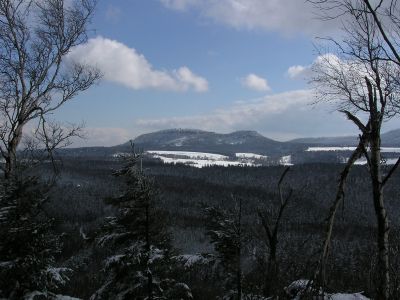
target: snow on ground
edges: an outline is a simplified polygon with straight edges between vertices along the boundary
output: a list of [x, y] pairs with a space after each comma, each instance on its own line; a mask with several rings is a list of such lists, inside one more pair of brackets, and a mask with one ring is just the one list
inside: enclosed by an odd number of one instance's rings
[[[318, 291], [310, 285], [313, 283], [308, 280], [304, 279], [300, 279], [293, 282], [287, 287], [286, 286], [285, 291], [289, 297], [293, 300], [300, 300], [304, 294], [307, 289], [309, 293], [313, 291], [316, 292]], [[330, 300], [371, 300], [363, 295], [362, 296], [362, 292], [349, 294], [347, 293], [334, 293], [332, 294], [328, 293], [324, 293], [323, 294], [321, 290], [319, 298], [317, 299]]]
[[238, 158], [255, 159], [267, 159], [267, 156], [262, 155], [253, 153], [235, 153], [235, 156]]
[[189, 157], [187, 158], [202, 159], [221, 160], [228, 159], [228, 156], [223, 155], [219, 154], [200, 152], [180, 151], [166, 151], [150, 150], [145, 152], [152, 154], [157, 154], [163, 156], [167, 155], [171, 156]]
[[153, 155], [153, 157], [161, 160], [165, 163], [170, 164], [183, 164], [188, 165], [194, 167], [201, 168], [209, 166], [259, 166], [249, 161], [242, 162], [244, 161], [229, 160], [229, 157], [224, 155], [212, 153], [199, 152], [181, 151], [167, 151], [151, 150], [146, 152]]
[[173, 164], [179, 164], [177, 163], [188, 165], [194, 167], [201, 168], [209, 166], [258, 166], [254, 164], [246, 162], [245, 163], [237, 161], [222, 160], [202, 159], [193, 159], [175, 158], [167, 157], [159, 155], [155, 155], [152, 157], [160, 159], [164, 162], [162, 163]]
[[327, 298], [327, 299], [334, 300], [368, 300], [370, 299], [364, 296], [360, 293], [347, 294], [343, 293], [337, 293], [335, 294], [329, 294]]
[[205, 265], [210, 263], [211, 260], [212, 262], [213, 257], [208, 257], [202, 254], [185, 254], [183, 255], [175, 256], [174, 258], [179, 262], [183, 264], [185, 268], [190, 268], [196, 265]]
[[189, 137], [183, 136], [185, 137], [178, 138], [172, 141], [172, 144], [178, 147], [184, 146], [183, 145], [183, 144], [187, 139]]
[[318, 152], [325, 151], [323, 152], [330, 151], [353, 151], [357, 148], [355, 147], [310, 147], [305, 151], [310, 152]]
[[288, 166], [292, 166], [293, 165], [291, 161], [292, 161], [292, 159], [291, 155], [286, 155], [288, 156], [282, 156], [279, 162], [280, 165]]
[[[353, 151], [357, 148], [355, 147], [310, 147], [305, 151], [308, 152], [318, 152], [337, 151]], [[381, 147], [381, 152], [384, 153], [400, 153], [400, 148], [396, 147]]]
[[[386, 165], [394, 165], [397, 161], [399, 159], [395, 158], [389, 158], [391, 159], [386, 159], [385, 162]], [[358, 160], [353, 164], [358, 165], [365, 165], [367, 164], [367, 160], [365, 159], [360, 159]]]
[[121, 152], [117, 152], [117, 153], [112, 154], [112, 157], [117, 158], [121, 158], [128, 157], [132, 155], [132, 153]]
[[381, 147], [381, 152], [386, 153], [400, 153], [400, 148], [392, 147]]

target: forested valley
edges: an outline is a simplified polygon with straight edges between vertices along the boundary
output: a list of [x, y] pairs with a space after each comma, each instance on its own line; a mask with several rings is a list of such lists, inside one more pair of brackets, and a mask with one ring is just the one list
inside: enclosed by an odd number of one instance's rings
[[[95, 160], [74, 158], [63, 160], [63, 167], [58, 179], [49, 192], [49, 197], [42, 208], [52, 225], [31, 247], [36, 252], [36, 242], [42, 244], [50, 234], [58, 238], [59, 248], [54, 253], [54, 266], [65, 285], [57, 286], [56, 292], [86, 299], [118, 299], [122, 294], [147, 295], [146, 269], [153, 273], [154, 294], [169, 290], [168, 299], [213, 299], [217, 297], [234, 297], [238, 293], [237, 273], [240, 268], [240, 286], [243, 299], [259, 299], [271, 295], [292, 299], [300, 290], [287, 290], [293, 281], [312, 279], [317, 268], [325, 232], [326, 219], [337, 188], [338, 176], [343, 166], [338, 164], [308, 164], [292, 166], [283, 179], [281, 190], [288, 203], [284, 209], [277, 234], [275, 270], [270, 269], [271, 246], [264, 222], [273, 229], [281, 206], [278, 182], [287, 167], [281, 166], [259, 167], [210, 167], [199, 169], [181, 165], [166, 165], [153, 160], [142, 162], [143, 175], [151, 186], [151, 203], [149, 207], [149, 226], [155, 231], [150, 237], [151, 251], [151, 263], [140, 263], [140, 257], [146, 260], [147, 250], [139, 247], [134, 252], [129, 246], [141, 239], [140, 235], [111, 246], [105, 242], [107, 235], [110, 239], [123, 232], [110, 218], [121, 218], [127, 211], [110, 201], [126, 193], [126, 182], [114, 173], [127, 163], [122, 159]], [[366, 166], [354, 166], [348, 181], [345, 195], [337, 216], [327, 268], [327, 292], [364, 292], [365, 296], [373, 297], [375, 290], [376, 261], [371, 255], [376, 247], [376, 236], [373, 207], [365, 200], [370, 198]], [[400, 175], [396, 173], [386, 188], [388, 211], [392, 221], [391, 226], [392, 245], [390, 251], [393, 267], [391, 271], [396, 292], [398, 288], [397, 278], [398, 274], [400, 241], [396, 239], [400, 228], [399, 218], [400, 206], [398, 200]], [[51, 164], [45, 164], [35, 171], [41, 174], [52, 174]], [[138, 228], [143, 208], [138, 207], [138, 216], [130, 221]], [[23, 264], [18, 272], [40, 272], [34, 264], [31, 270]], [[40, 253], [32, 252], [33, 258], [40, 259]], [[128, 254], [129, 260], [121, 259]], [[11, 247], [22, 247], [18, 244]]]

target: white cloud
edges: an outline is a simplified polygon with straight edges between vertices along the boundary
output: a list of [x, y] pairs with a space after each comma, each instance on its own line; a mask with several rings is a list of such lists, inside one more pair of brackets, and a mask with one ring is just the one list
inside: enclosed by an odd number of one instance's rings
[[[295, 65], [288, 68], [287, 73], [288, 77], [292, 79], [299, 79], [310, 80], [313, 74], [313, 69], [318, 68], [323, 68], [329, 65], [338, 67], [339, 66], [344, 66], [345, 62], [340, 59], [339, 57], [331, 53], [327, 53], [322, 55], [317, 56], [311, 64], [307, 65]], [[346, 67], [349, 68], [350, 64]], [[354, 65], [350, 66], [354, 68]]]
[[199, 92], [203, 92], [208, 90], [208, 84], [207, 80], [195, 74], [186, 67], [182, 67], [177, 70], [167, 71], [154, 69], [144, 56], [135, 50], [117, 41], [101, 37], [91, 38], [86, 44], [78, 46], [72, 50], [69, 56], [70, 59], [97, 67], [103, 74], [105, 80], [118, 83], [135, 90], [142, 89], [155, 89], [177, 91], [186, 91], [192, 89]]
[[171, 9], [182, 11], [192, 9], [198, 11], [201, 16], [231, 27], [239, 29], [260, 29], [268, 31], [273, 31], [282, 32], [286, 34], [300, 33], [313, 34], [330, 32], [337, 28], [338, 20], [323, 21], [318, 16], [311, 3], [307, 1], [298, 0], [219, 0], [160, 0], [162, 4]]
[[316, 105], [318, 106], [311, 105], [315, 100], [314, 91], [310, 90], [295, 90], [277, 94], [269, 95], [256, 99], [245, 101], [236, 102], [229, 106], [214, 110], [206, 114], [198, 115], [170, 117], [166, 118], [144, 119], [136, 120], [136, 124], [135, 128], [140, 132], [149, 132], [169, 128], [193, 128], [218, 132], [229, 132], [246, 129], [256, 130], [269, 138], [280, 140], [287, 140], [292, 138], [308, 136], [328, 136], [347, 135], [356, 133], [356, 129], [351, 122], [348, 122], [343, 115], [335, 111], [329, 103]]
[[270, 91], [271, 89], [266, 79], [263, 78], [255, 74], [249, 74], [244, 78], [242, 80], [242, 84], [250, 89], [252, 89], [258, 91]]
[[310, 66], [294, 65], [296, 66], [291, 66], [287, 71], [287, 75], [292, 79], [297, 79], [299, 78], [304, 79], [304, 75], [309, 71]]
[[191, 86], [194, 90], [199, 92], [203, 92], [208, 90], [208, 84], [207, 80], [192, 73], [190, 69], [186, 67], [180, 67], [176, 72], [176, 77], [182, 84], [185, 89], [187, 89]]

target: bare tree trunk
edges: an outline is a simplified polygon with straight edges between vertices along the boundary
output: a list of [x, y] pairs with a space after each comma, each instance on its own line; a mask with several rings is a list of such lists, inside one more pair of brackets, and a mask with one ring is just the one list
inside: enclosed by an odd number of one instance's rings
[[16, 129], [10, 142], [8, 148], [8, 155], [5, 159], [6, 162], [4, 175], [6, 179], [8, 179], [12, 178], [15, 174], [17, 166], [17, 149], [20, 143], [22, 136], [22, 132], [23, 124], [18, 124], [20, 125], [17, 125]]
[[277, 236], [273, 236], [270, 242], [270, 251], [268, 259], [267, 274], [267, 278], [265, 294], [270, 295], [272, 291], [272, 289], [275, 285], [277, 278], [278, 269], [276, 257], [277, 244], [278, 244]]
[[[326, 282], [326, 265], [329, 252], [336, 213], [343, 198], [344, 197], [346, 180], [355, 161], [361, 157], [362, 153], [362, 149], [366, 147], [368, 135], [364, 134], [360, 136], [360, 140], [358, 145], [355, 151], [353, 152], [340, 175], [339, 182], [335, 198], [335, 200], [330, 208], [329, 215], [326, 221], [326, 236], [323, 243], [321, 256], [318, 267], [314, 275], [314, 285], [317, 282], [324, 290]], [[369, 127], [369, 122], [366, 127]]]
[[276, 254], [277, 254], [278, 237], [279, 229], [281, 224], [281, 220], [285, 209], [292, 195], [293, 190], [291, 188], [285, 198], [282, 189], [282, 184], [285, 177], [289, 171], [291, 167], [287, 167], [282, 174], [279, 180], [278, 185], [278, 191], [280, 203], [279, 211], [272, 228], [270, 226], [268, 220], [268, 212], [264, 216], [260, 211], [258, 214], [267, 236], [267, 244], [269, 248], [269, 252], [267, 266], [267, 273], [265, 277], [265, 283], [264, 294], [268, 297], [271, 293], [273, 288], [276, 284], [279, 272]]
[[146, 219], [146, 242], [147, 262], [147, 286], [148, 298], [146, 299], [152, 300], [153, 298], [153, 279], [149, 264], [151, 256], [150, 232], [150, 218], [149, 213], [150, 215], [149, 209], [149, 205], [146, 205], [145, 209]]
[[380, 160], [381, 160], [380, 145], [380, 125], [372, 125], [371, 144], [371, 179], [372, 183], [374, 207], [377, 220], [378, 230], [378, 274], [379, 278], [378, 285], [378, 292], [377, 299], [387, 300], [390, 296], [390, 285], [389, 262], [389, 223], [387, 213], [385, 207], [383, 193], [382, 178]]
[[237, 268], [237, 288], [238, 300], [242, 300], [242, 276], [241, 257], [241, 249], [242, 245], [241, 240], [242, 238], [241, 233], [242, 233], [241, 229], [242, 223], [241, 225], [242, 209], [242, 200], [243, 199], [239, 198], [239, 203], [238, 222], [238, 242], [239, 244], [237, 249], [238, 251], [238, 255], [237, 259], [238, 263]]

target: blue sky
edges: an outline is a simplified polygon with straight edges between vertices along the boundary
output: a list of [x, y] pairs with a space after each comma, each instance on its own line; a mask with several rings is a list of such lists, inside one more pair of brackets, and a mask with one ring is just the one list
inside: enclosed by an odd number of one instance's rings
[[[97, 85], [65, 105], [55, 114], [57, 119], [74, 122], [86, 122], [87, 139], [75, 142], [74, 146], [114, 145], [123, 142], [140, 134], [166, 128], [195, 128], [219, 132], [230, 132], [236, 130], [256, 130], [269, 137], [280, 140], [287, 140], [295, 137], [344, 135], [357, 133], [354, 127], [331, 107], [324, 104], [313, 106], [313, 94], [303, 75], [317, 57], [314, 45], [315, 37], [328, 35], [336, 31], [336, 24], [323, 22], [317, 19], [312, 8], [302, 0], [100, 0], [90, 30], [88, 43], [73, 50], [72, 57], [97, 66], [104, 74], [103, 80]], [[397, 122], [390, 122], [386, 128], [400, 127]]]

